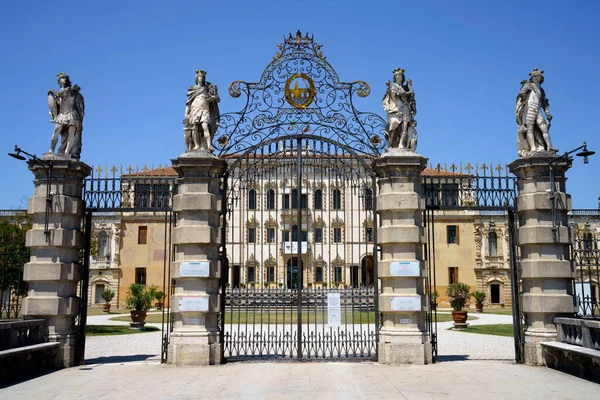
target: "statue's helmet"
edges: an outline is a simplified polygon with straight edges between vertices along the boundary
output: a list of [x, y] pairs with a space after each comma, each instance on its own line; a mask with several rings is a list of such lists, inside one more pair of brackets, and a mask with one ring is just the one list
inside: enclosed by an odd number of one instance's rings
[[544, 77], [543, 75], [544, 71], [542, 69], [541, 71], [537, 68], [533, 68], [533, 71], [529, 73], [530, 79], [531, 80], [535, 77], [539, 77], [540, 81], [540, 83], [544, 81]]
[[69, 75], [68, 75], [63, 72], [61, 72], [57, 74], [57, 80], [60, 84], [61, 79], [64, 79], [65, 81], [66, 86], [71, 86], [71, 83]]

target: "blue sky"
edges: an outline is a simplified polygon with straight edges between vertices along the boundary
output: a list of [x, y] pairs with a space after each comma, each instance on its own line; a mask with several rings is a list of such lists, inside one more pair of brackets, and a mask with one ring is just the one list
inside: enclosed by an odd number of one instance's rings
[[[545, 87], [553, 116], [551, 135], [555, 146], [562, 152], [578, 147], [586, 139], [590, 148], [600, 152], [600, 143], [596, 117], [600, 102], [600, 84], [595, 75], [599, 63], [600, 1], [491, 2], [473, 1], [243, 1], [199, 2], [135, 1], [72, 2], [37, 1], [3, 2], [0, 8], [0, 47], [3, 54], [0, 70], [5, 85], [0, 101], [0, 147], [6, 155], [17, 142], [25, 150], [40, 155], [48, 150], [53, 126], [49, 123], [46, 95], [48, 89], [57, 87], [56, 73], [67, 72], [74, 84], [80, 84], [86, 103], [82, 160], [91, 165], [166, 165], [185, 150], [181, 126], [187, 89], [193, 82], [195, 68], [208, 71], [207, 79], [221, 87], [221, 113], [240, 109], [243, 101], [229, 97], [225, 89], [234, 80], [257, 81], [285, 35], [299, 29], [313, 35], [342, 81], [364, 80], [371, 85], [371, 96], [355, 101], [357, 109], [384, 114], [380, 102], [393, 69], [403, 67], [416, 92], [419, 129], [419, 153], [436, 163], [509, 163], [517, 159], [514, 107], [520, 81], [535, 67], [545, 70]], [[0, 208], [24, 208], [33, 191], [32, 176], [25, 164], [3, 155], [0, 159], [2, 193]], [[567, 191], [573, 195], [574, 208], [596, 208], [600, 189], [600, 153], [586, 165], [577, 159], [568, 174]]]

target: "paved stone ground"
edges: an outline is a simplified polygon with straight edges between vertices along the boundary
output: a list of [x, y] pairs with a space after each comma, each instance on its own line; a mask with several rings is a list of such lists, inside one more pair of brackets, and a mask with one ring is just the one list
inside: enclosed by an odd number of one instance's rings
[[553, 370], [496, 361], [470, 361], [466, 362], [444, 362], [427, 366], [404, 366], [394, 367], [370, 363], [235, 363], [210, 367], [177, 367], [162, 365], [155, 362], [131, 362], [119, 364], [97, 364], [66, 369], [0, 390], [0, 398], [7, 399], [210, 399], [401, 399], [583, 399], [596, 400], [600, 398], [600, 386]]
[[[549, 369], [517, 365], [511, 362], [514, 356], [512, 338], [450, 331], [451, 322], [438, 324], [440, 363], [426, 366], [387, 366], [374, 363], [336, 363], [332, 362], [298, 363], [287, 362], [271, 363], [234, 363], [210, 367], [175, 367], [160, 364], [160, 332], [87, 338], [86, 365], [55, 372], [0, 390], [0, 399], [118, 399], [133, 398], [156, 399], [186, 399], [207, 398], [234, 399], [372, 399], [522, 399], [600, 399], [600, 385]], [[477, 314], [478, 319], [470, 324], [512, 323], [511, 316]], [[88, 324], [127, 323], [106, 321], [113, 316], [89, 316]]]

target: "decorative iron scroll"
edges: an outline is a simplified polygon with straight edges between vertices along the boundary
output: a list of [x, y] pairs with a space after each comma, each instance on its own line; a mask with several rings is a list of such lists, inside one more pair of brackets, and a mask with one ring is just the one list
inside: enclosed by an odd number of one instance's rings
[[279, 50], [271, 63], [267, 66], [258, 82], [254, 83], [235, 81], [229, 86], [229, 93], [233, 98], [245, 96], [246, 102], [241, 111], [221, 114], [219, 128], [215, 136], [213, 145], [220, 155], [235, 153], [242, 153], [253, 146], [266, 140], [293, 135], [302, 134], [333, 139], [348, 146], [358, 153], [372, 155], [380, 155], [387, 146], [384, 136], [386, 121], [375, 113], [358, 111], [354, 106], [354, 94], [364, 98], [370, 94], [370, 86], [364, 81], [341, 82], [336, 72], [328, 62], [320, 50], [322, 46], [314, 42], [312, 36], [303, 36], [299, 30], [295, 36], [290, 35], [278, 46]]

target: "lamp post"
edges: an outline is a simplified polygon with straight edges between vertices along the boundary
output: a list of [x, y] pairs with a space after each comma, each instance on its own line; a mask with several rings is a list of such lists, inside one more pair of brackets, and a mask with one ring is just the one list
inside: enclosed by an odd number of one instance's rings
[[[564, 161], [572, 160], [571, 154], [580, 151], [575, 155], [583, 158], [583, 164], [589, 164], [588, 157], [596, 153], [587, 149], [587, 142], [584, 141], [582, 146], [580, 146], [570, 151], [566, 152], [562, 155], [549, 161], [550, 177], [550, 192], [548, 197], [552, 203], [552, 226], [553, 238], [556, 243], [557, 239], [557, 233], [559, 225], [556, 220], [556, 186], [554, 172], [555, 166]], [[600, 197], [599, 199], [599, 207], [600, 205]]]
[[[49, 239], [49, 214], [51, 210], [52, 204], [51, 183], [53, 166], [51, 162], [46, 161], [39, 158], [35, 155], [27, 152], [22, 149], [17, 145], [15, 145], [13, 153], [8, 153], [8, 155], [16, 159], [36, 164], [42, 167], [46, 174], [46, 207], [44, 225], [44, 232], [47, 242]], [[21, 154], [27, 155], [27, 158]]]

